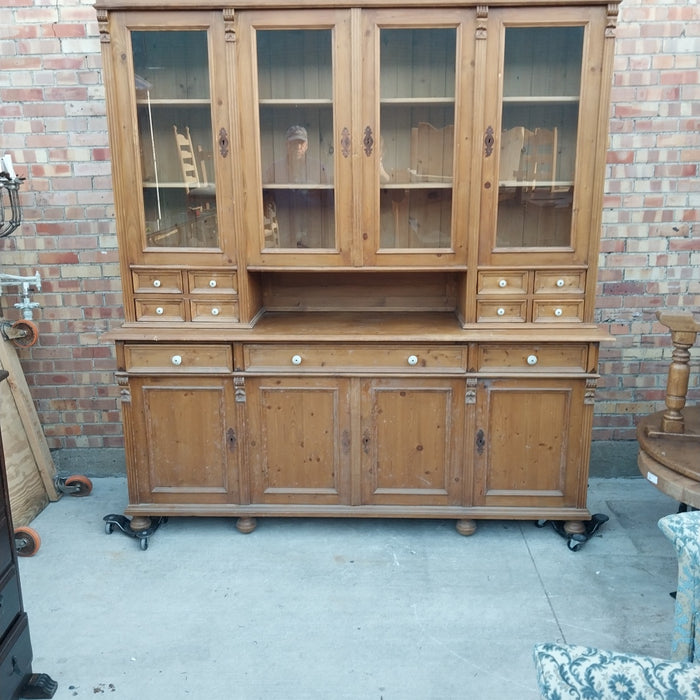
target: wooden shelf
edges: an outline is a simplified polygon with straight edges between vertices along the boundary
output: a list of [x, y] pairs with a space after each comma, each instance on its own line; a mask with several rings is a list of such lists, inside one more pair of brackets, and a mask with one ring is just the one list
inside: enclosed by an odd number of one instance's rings
[[580, 102], [580, 96], [578, 95], [569, 96], [565, 95], [554, 95], [550, 96], [503, 96], [502, 100], [504, 104], [575, 104]]

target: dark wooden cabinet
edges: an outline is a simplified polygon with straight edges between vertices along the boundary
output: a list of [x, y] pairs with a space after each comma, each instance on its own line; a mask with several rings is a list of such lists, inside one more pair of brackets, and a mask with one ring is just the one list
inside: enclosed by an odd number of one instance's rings
[[257, 515], [454, 517], [467, 535], [478, 518], [563, 519], [572, 533], [584, 529], [589, 451], [599, 343], [608, 336], [593, 321], [617, 1], [602, 0], [499, 0], [486, 4], [464, 1], [398, 3], [393, 0], [294, 2], [255, 0], [201, 6], [192, 0], [97, 0], [97, 17], [101, 27], [126, 323], [113, 333], [122, 388], [130, 497], [127, 512], [144, 529], [153, 515], [229, 515], [242, 517], [248, 531]]
[[[32, 674], [33, 655], [29, 631], [28, 617], [23, 606], [14, 534], [11, 515], [4, 453], [0, 434], [0, 636], [0, 700], [14, 700], [20, 698], [52, 698], [58, 685], [46, 674]], [[8, 375], [7, 371], [0, 369], [0, 381], [4, 381]]]

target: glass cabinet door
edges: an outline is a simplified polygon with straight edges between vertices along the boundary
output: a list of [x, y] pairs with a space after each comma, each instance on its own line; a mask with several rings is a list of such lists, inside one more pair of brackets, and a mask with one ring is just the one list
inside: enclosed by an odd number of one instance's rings
[[[486, 104], [497, 110], [488, 115], [484, 144], [484, 173], [482, 215], [482, 233], [489, 236], [489, 252], [503, 262], [522, 263], [522, 254], [536, 250], [555, 262], [584, 262], [585, 251], [578, 251], [577, 229], [583, 222], [576, 220], [586, 194], [577, 192], [574, 183], [586, 171], [582, 164], [593, 156], [586, 152], [585, 143], [593, 143], [598, 121], [595, 103], [587, 105], [592, 119], [584, 120], [586, 104], [582, 80], [584, 70], [593, 76], [595, 69], [586, 53], [586, 21], [576, 21], [536, 25], [530, 16], [528, 23], [508, 20], [489, 28], [489, 48]], [[494, 75], [493, 66], [499, 66], [498, 78]]]
[[[453, 261], [463, 259], [463, 232], [459, 235], [463, 197], [456, 201], [455, 187], [459, 165], [456, 159], [455, 136], [466, 128], [470, 91], [465, 84], [470, 81], [471, 71], [460, 71], [464, 45], [473, 43], [462, 41], [462, 17], [455, 16], [453, 23], [441, 14], [441, 26], [433, 26], [435, 14], [409, 13], [397, 23], [396, 17], [368, 12], [366, 36], [372, 42], [363, 53], [366, 62], [364, 86], [373, 91], [361, 137], [364, 166], [364, 197], [370, 217], [364, 228], [371, 233], [364, 252], [377, 264], [409, 264]], [[465, 100], [458, 107], [458, 96]], [[379, 81], [372, 84], [372, 75]]]
[[571, 226], [583, 43], [583, 26], [567, 26], [563, 27], [506, 27], [501, 122], [501, 136], [496, 247], [569, 247], [571, 243]]
[[223, 236], [221, 225], [232, 226], [233, 197], [232, 168], [223, 167], [232, 159], [230, 137], [224, 31], [220, 13], [200, 12], [161, 15], [145, 12], [115, 13], [111, 27], [115, 70], [110, 118], [114, 120], [115, 146], [121, 152], [115, 160], [115, 189], [121, 190], [118, 201], [130, 203], [116, 212], [131, 263], [178, 264], [172, 256], [180, 252], [195, 256], [198, 263], [229, 264], [234, 261], [232, 231]]
[[[250, 154], [247, 158], [249, 172], [258, 172], [260, 185], [255, 213], [247, 220], [249, 233], [258, 232], [258, 251], [250, 250], [250, 257], [255, 262], [308, 265], [337, 264], [349, 258], [349, 250], [344, 238], [351, 233], [349, 219], [351, 192], [349, 140], [350, 114], [347, 104], [350, 90], [348, 12], [290, 12], [281, 20], [277, 14], [271, 27], [269, 14], [241, 13], [241, 73], [253, 77], [249, 99], [244, 97], [242, 108], [249, 110], [244, 121], [245, 139], [242, 147]], [[242, 85], [242, 95], [249, 88]]]
[[196, 29], [175, 31], [141, 30], [131, 32], [139, 146], [147, 247], [162, 248], [216, 248], [219, 244], [216, 201], [216, 180], [213, 159], [213, 138], [207, 30]]

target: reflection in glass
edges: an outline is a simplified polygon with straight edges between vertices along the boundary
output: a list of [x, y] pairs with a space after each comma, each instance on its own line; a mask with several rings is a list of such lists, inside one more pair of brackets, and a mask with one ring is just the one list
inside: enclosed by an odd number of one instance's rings
[[380, 37], [380, 120], [381, 128], [379, 177], [380, 197], [380, 244], [383, 249], [450, 248], [452, 239], [451, 232], [455, 98], [456, 32], [454, 28], [422, 29], [382, 29]]
[[583, 27], [507, 27], [505, 37], [505, 45], [501, 140], [499, 170], [499, 199], [496, 242], [498, 247], [565, 247], [571, 245], [573, 188], [580, 95], [583, 42]]
[[218, 242], [208, 61], [207, 32], [199, 31], [132, 31], [132, 39], [138, 128], [146, 228], [146, 243], [148, 247], [218, 247]]
[[257, 56], [261, 158], [263, 186], [263, 212], [265, 232], [265, 249], [332, 249], [336, 247], [335, 231], [333, 173], [333, 99], [331, 30], [261, 30], [257, 32]]

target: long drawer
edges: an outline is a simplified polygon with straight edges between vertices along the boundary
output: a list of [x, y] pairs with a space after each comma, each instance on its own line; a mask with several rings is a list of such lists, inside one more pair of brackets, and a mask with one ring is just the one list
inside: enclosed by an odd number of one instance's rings
[[534, 344], [522, 343], [516, 344], [504, 343], [479, 345], [477, 349], [477, 367], [479, 371], [508, 372], [553, 372], [557, 371], [574, 372], [587, 372], [588, 346], [585, 344]]
[[250, 344], [243, 346], [246, 371], [344, 371], [417, 372], [461, 373], [466, 370], [467, 351], [465, 347], [415, 344], [395, 345], [305, 344]]
[[196, 345], [166, 344], [149, 345], [145, 344], [126, 344], [124, 348], [125, 368], [127, 372], [138, 373], [154, 373], [158, 372], [177, 373], [210, 373], [231, 372], [233, 368], [233, 354], [231, 345], [221, 344], [207, 344], [201, 343]]

